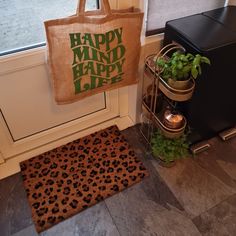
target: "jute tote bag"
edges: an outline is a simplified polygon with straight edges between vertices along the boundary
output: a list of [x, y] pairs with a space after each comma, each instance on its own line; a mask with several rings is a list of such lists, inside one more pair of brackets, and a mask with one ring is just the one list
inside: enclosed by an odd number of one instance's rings
[[85, 12], [85, 6], [86, 0], [80, 0], [78, 6], [76, 15], [61, 19], [46, 21], [45, 26], [47, 38], [48, 60], [49, 67], [56, 103], [61, 104], [70, 103], [107, 90], [113, 89], [132, 84], [137, 82], [137, 75], [140, 50], [140, 38], [143, 16], [139, 9], [130, 8], [125, 10], [111, 10], [108, 0], [100, 0], [101, 10]]

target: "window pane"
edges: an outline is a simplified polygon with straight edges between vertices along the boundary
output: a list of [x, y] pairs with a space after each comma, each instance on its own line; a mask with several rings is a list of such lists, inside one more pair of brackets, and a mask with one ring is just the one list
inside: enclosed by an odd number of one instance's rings
[[[69, 16], [75, 14], [76, 9], [78, 0], [0, 0], [0, 32], [1, 30], [0, 39], [0, 55], [5, 53], [6, 51], [10, 51], [34, 45], [45, 43], [45, 37], [44, 26], [43, 22], [46, 20], [60, 18]], [[97, 0], [87, 0], [86, 3], [89, 10], [97, 8]]]
[[225, 0], [149, 0], [148, 3], [148, 12], [147, 27], [147, 31], [150, 31], [160, 29], [165, 27], [165, 25], [166, 21], [198, 13], [205, 11], [210, 10], [224, 6]]

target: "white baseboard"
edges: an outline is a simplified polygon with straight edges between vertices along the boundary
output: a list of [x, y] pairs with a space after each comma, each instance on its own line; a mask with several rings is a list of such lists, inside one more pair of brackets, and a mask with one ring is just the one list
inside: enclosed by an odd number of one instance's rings
[[67, 143], [95, 132], [113, 125], [117, 125], [120, 130], [121, 130], [125, 129], [134, 125], [134, 122], [127, 116], [125, 117], [119, 118], [115, 118], [84, 130], [62, 138], [53, 142], [44, 145], [33, 149], [29, 151], [22, 153], [17, 156], [15, 156], [4, 161], [4, 159], [0, 157], [0, 179], [2, 179], [14, 174], [20, 172], [20, 168], [19, 163], [23, 161], [31, 158], [35, 156]]

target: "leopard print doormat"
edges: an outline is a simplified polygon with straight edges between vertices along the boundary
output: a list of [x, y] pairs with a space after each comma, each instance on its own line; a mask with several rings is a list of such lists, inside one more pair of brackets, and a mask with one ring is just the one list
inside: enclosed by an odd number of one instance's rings
[[27, 195], [32, 211], [32, 217], [36, 227], [37, 233], [49, 228], [67, 218], [126, 188], [140, 181], [149, 174], [139, 159], [136, 157], [134, 152], [116, 126], [108, 128], [72, 142], [40, 155], [20, 163], [21, 171]]

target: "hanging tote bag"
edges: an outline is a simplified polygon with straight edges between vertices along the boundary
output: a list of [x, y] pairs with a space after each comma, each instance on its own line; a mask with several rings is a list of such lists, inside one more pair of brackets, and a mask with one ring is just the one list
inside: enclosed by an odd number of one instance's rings
[[47, 39], [48, 61], [51, 79], [53, 86], [55, 100], [59, 104], [63, 104], [70, 103], [101, 92], [133, 84], [137, 82], [137, 75], [140, 52], [140, 39], [143, 17], [143, 13], [138, 9], [131, 8], [124, 10], [111, 10], [108, 0], [101, 0], [101, 10], [85, 12], [85, 0], [80, 0], [78, 6], [76, 15], [61, 19], [46, 21], [45, 26]]

